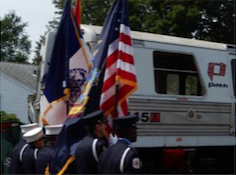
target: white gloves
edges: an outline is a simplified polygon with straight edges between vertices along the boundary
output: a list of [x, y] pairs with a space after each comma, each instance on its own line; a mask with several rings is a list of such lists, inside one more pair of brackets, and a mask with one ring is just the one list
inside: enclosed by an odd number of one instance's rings
[[109, 146], [111, 146], [115, 144], [118, 140], [118, 137], [117, 136], [112, 134], [113, 133], [110, 133], [109, 138]]

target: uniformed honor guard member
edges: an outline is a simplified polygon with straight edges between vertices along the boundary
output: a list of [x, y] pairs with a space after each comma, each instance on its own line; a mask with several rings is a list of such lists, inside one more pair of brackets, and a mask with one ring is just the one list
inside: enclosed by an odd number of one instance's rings
[[80, 142], [79, 140], [75, 153], [75, 158], [74, 165], [76, 169], [76, 174], [97, 174], [97, 164], [99, 157], [104, 150], [105, 150], [108, 145], [107, 140], [103, 138], [108, 136], [106, 136], [106, 123], [107, 121], [103, 114], [103, 110], [98, 110], [83, 117], [83, 121], [85, 125], [88, 135], [84, 137]]
[[55, 147], [57, 137], [61, 130], [63, 125], [49, 125], [44, 127], [45, 129], [46, 141], [46, 145], [39, 153], [37, 157], [36, 164], [36, 173], [39, 174], [45, 174], [45, 170], [48, 166], [49, 169], [50, 160], [54, 150], [54, 145]]
[[130, 116], [126, 116], [113, 119], [113, 126], [116, 131], [118, 135], [118, 139], [117, 143], [113, 145], [103, 152], [99, 159], [98, 168], [98, 173], [101, 174], [138, 174], [142, 173], [141, 170], [141, 163], [139, 155], [135, 148], [132, 147], [131, 142], [135, 142], [137, 138], [136, 125], [138, 118], [136, 115], [128, 115]]
[[[24, 148], [25, 150], [27, 146], [29, 146], [23, 137], [22, 136], [22, 140], [16, 145], [12, 151], [11, 156], [10, 173], [11, 174], [21, 174], [23, 173], [20, 159], [21, 154], [20, 153], [24, 151]], [[22, 125], [20, 126], [22, 135], [31, 130], [39, 126], [38, 125], [37, 123], [34, 123], [30, 124]]]
[[41, 127], [37, 127], [25, 133], [23, 136], [29, 145], [22, 153], [21, 151], [21, 165], [23, 170], [23, 174], [36, 174], [35, 160], [37, 159], [38, 150], [44, 147], [44, 138], [43, 128]]

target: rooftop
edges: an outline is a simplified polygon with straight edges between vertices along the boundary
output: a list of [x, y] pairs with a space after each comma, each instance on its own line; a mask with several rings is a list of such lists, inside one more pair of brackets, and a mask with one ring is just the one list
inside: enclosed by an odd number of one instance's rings
[[34, 88], [32, 89], [36, 90], [37, 84], [37, 66], [35, 65], [28, 64], [24, 64], [8, 62], [1, 62], [0, 64], [1, 72], [3, 72], [9, 76], [15, 79], [29, 87]]

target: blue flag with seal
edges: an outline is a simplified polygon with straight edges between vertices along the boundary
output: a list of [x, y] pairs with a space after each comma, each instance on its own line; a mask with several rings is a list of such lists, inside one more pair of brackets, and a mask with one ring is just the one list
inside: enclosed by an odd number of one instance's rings
[[71, 0], [67, 0], [65, 8], [60, 22], [55, 41], [53, 49], [49, 68], [46, 81], [45, 88], [43, 92], [41, 110], [42, 111], [41, 120], [44, 125], [50, 125], [63, 124], [67, 117], [67, 115], [74, 103], [80, 96], [88, 74], [91, 68], [91, 64], [93, 57], [90, 53], [86, 44], [83, 38], [82, 34], [71, 9]]
[[[93, 58], [88, 49], [83, 39], [80, 29], [77, 24], [71, 8], [71, 0], [67, 0], [62, 18], [59, 26], [57, 35], [52, 56], [48, 78], [48, 89], [45, 87], [45, 94], [46, 98], [51, 99], [59, 99], [66, 98], [67, 92], [63, 92], [67, 89], [70, 90], [70, 96], [71, 96], [68, 111], [72, 105], [77, 100], [80, 95], [86, 80], [91, 67], [90, 63]], [[82, 123], [81, 117], [73, 118], [67, 118], [67, 113], [62, 110], [66, 110], [64, 105], [63, 109], [57, 108], [58, 113], [64, 112], [65, 117], [61, 120], [64, 124], [62, 129], [58, 137], [57, 142], [52, 155], [50, 164], [46, 170], [46, 174], [52, 173], [53, 174], [63, 174], [67, 169], [70, 164], [74, 160], [73, 153], [76, 144], [80, 140], [86, 135], [86, 131]], [[55, 124], [56, 120], [59, 120], [56, 115], [52, 118], [45, 116], [44, 122], [49, 122]], [[55, 88], [60, 85], [60, 88], [56, 91], [57, 93], [51, 92], [54, 90], [49, 87]], [[63, 82], [67, 82], [64, 85]], [[51, 74], [54, 75], [50, 77]], [[50, 80], [54, 82], [50, 82]]]

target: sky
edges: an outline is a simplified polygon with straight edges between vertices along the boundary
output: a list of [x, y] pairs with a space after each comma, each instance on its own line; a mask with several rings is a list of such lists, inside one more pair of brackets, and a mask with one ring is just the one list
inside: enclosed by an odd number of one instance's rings
[[21, 17], [22, 22], [27, 22], [28, 26], [25, 28], [25, 32], [29, 35], [29, 38], [32, 42], [31, 53], [30, 58], [32, 59], [34, 55], [33, 51], [36, 45], [34, 42], [39, 41], [40, 35], [43, 35], [46, 30], [46, 26], [50, 20], [51, 21], [55, 16], [54, 13], [56, 9], [52, 3], [52, 0], [0, 0], [0, 16], [1, 18], [6, 14], [12, 10], [16, 11], [16, 15]]

